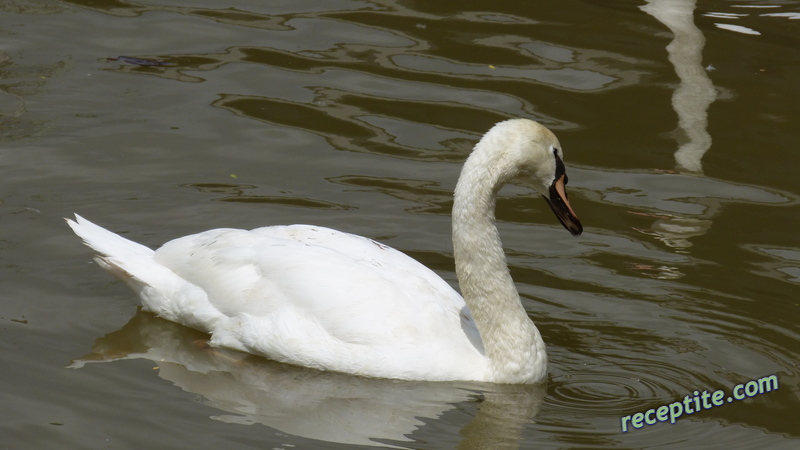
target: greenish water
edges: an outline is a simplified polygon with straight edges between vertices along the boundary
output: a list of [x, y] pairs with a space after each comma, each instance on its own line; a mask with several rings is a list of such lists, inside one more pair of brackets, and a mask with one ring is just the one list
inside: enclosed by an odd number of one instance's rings
[[[263, 1], [174, 0], [9, 0], [0, 5], [0, 358], [0, 448], [351, 448], [355, 445], [388, 445], [425, 449], [476, 448], [655, 447], [796, 448], [799, 440], [800, 261], [797, 133], [800, 68], [799, 2], [583, 1], [527, 2]], [[139, 312], [133, 293], [99, 269], [61, 219], [75, 212], [153, 248], [176, 237], [215, 227], [250, 228], [272, 224], [313, 223], [374, 238], [410, 254], [455, 284], [449, 229], [453, 190], [460, 166], [477, 138], [496, 122], [511, 117], [531, 117], [554, 129], [564, 147], [572, 202], [586, 229], [578, 239], [563, 230], [540, 197], [514, 185], [504, 189], [496, 212], [511, 271], [527, 309], [548, 343], [550, 379], [545, 387], [392, 382], [307, 371], [239, 354], [211, 352], [192, 344], [203, 335]], [[775, 373], [779, 389], [622, 433], [621, 418], [681, 401], [695, 391], [726, 391]]]

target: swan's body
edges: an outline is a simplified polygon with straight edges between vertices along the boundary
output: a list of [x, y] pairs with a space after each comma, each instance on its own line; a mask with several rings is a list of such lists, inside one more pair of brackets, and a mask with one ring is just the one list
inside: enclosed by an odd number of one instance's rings
[[211, 333], [211, 345], [237, 349], [295, 365], [368, 376], [416, 380], [468, 380], [507, 383], [534, 383], [546, 377], [546, 349], [539, 333], [524, 311], [509, 272], [494, 221], [495, 195], [504, 182], [525, 181], [546, 197], [561, 221], [574, 235], [581, 233], [581, 226], [570, 207], [564, 189], [566, 178], [557, 139], [549, 130], [531, 120], [517, 119], [499, 123], [484, 136], [466, 162], [456, 189], [453, 213], [453, 239], [457, 273], [464, 299], [431, 270], [404, 254], [372, 240], [326, 228], [305, 225], [275, 226], [250, 230], [216, 229], [170, 241], [155, 252], [78, 217], [67, 222], [81, 238], [101, 255], [97, 260], [108, 270], [126, 281], [141, 297], [144, 309], [167, 319]]

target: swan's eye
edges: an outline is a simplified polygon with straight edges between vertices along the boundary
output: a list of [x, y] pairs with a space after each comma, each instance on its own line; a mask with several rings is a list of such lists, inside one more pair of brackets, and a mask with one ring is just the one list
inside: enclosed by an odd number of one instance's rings
[[555, 149], [553, 151], [556, 162], [556, 167], [555, 178], [556, 180], [563, 176], [565, 177], [565, 185], [566, 183], [566, 178], [565, 167], [562, 160], [561, 159], [558, 155]]

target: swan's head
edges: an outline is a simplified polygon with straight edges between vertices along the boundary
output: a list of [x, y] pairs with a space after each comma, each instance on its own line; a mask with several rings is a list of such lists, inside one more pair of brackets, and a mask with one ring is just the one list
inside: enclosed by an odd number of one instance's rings
[[566, 190], [568, 179], [563, 161], [563, 151], [557, 138], [549, 129], [534, 121], [527, 119], [513, 119], [496, 124], [484, 137], [488, 145], [500, 149], [508, 163], [508, 181], [517, 182], [533, 188], [544, 197], [560, 222], [574, 236], [582, 234], [582, 225], [570, 204]]

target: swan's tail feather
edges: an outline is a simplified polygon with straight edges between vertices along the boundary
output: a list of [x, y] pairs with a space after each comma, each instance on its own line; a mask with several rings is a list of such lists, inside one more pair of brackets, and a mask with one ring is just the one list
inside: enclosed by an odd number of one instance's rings
[[152, 257], [154, 253], [152, 249], [124, 238], [93, 223], [84, 218], [79, 215], [75, 214], [75, 220], [69, 219], [65, 219], [67, 223], [78, 236], [81, 237], [84, 243], [102, 255], [107, 256], [112, 256], [122, 254], [131, 254]]
[[207, 302], [207, 294], [201, 289], [185, 280], [166, 267], [154, 260], [155, 253], [152, 249], [124, 238], [93, 223], [76, 214], [76, 220], [65, 219], [67, 223], [86, 245], [93, 248], [99, 255], [94, 258], [100, 266], [128, 284], [141, 298], [144, 309], [167, 319], [206, 331], [211, 320], [218, 312]]
[[140, 294], [143, 288], [149, 284], [146, 267], [153, 265], [154, 250], [124, 238], [93, 223], [76, 214], [75, 220], [65, 219], [67, 223], [78, 236], [82, 239], [84, 244], [95, 250], [99, 255], [94, 258], [101, 267], [129, 285], [134, 291]]

